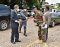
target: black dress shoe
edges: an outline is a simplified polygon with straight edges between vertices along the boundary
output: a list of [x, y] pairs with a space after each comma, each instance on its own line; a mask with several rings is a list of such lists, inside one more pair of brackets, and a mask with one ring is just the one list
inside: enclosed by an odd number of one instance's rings
[[11, 42], [12, 44], [16, 44], [16, 42]]
[[24, 36], [27, 36], [27, 34], [24, 34]]
[[21, 31], [18, 32], [21, 33]]
[[20, 40], [16, 40], [15, 42], [22, 42]]

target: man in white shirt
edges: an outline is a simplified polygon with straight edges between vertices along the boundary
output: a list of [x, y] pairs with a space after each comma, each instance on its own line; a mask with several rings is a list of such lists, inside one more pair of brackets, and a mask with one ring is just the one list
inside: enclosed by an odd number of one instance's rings
[[49, 10], [49, 6], [46, 6], [45, 9], [44, 18], [45, 16], [45, 21], [48, 26], [48, 28], [51, 20], [51, 14]]

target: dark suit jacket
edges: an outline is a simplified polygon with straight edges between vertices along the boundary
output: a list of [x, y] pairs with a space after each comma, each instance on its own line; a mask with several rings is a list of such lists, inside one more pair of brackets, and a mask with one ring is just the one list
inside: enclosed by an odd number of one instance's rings
[[11, 27], [13, 28], [17, 28], [19, 24], [16, 22], [14, 21], [19, 19], [16, 12], [14, 11], [12, 11], [11, 14]]

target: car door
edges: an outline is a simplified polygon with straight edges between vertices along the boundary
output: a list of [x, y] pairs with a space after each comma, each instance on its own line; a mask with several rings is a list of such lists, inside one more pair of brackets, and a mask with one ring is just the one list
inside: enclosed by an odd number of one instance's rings
[[53, 16], [55, 16], [54, 19], [56, 23], [60, 23], [60, 14], [58, 13], [57, 13]]

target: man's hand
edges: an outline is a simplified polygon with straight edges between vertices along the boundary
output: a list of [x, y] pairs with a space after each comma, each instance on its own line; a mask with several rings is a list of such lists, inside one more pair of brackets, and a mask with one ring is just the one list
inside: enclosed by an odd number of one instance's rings
[[47, 23], [43, 22], [43, 25]]
[[15, 20], [15, 22], [20, 23], [18, 20]]
[[29, 18], [27, 16], [26, 18], [27, 22]]

